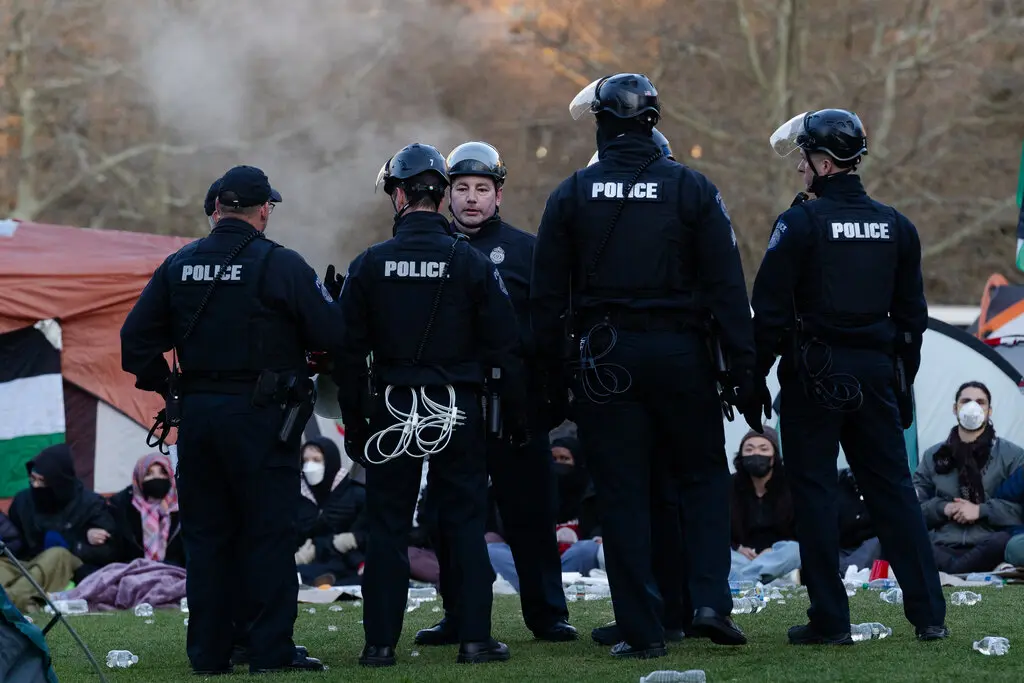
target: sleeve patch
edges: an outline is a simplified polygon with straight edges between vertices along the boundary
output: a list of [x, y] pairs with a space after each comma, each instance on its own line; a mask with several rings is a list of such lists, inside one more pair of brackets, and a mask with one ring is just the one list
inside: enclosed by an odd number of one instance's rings
[[507, 298], [509, 295], [508, 291], [502, 277], [496, 268], [494, 268], [493, 273], [494, 273], [494, 277], [498, 283], [500, 289]]
[[768, 251], [770, 251], [777, 247], [787, 229], [787, 225], [783, 221], [779, 220], [775, 225], [768, 244]]
[[326, 287], [320, 279], [318, 275], [315, 275], [315, 285], [318, 289], [325, 300], [329, 303], [333, 303], [333, 299], [330, 294]]

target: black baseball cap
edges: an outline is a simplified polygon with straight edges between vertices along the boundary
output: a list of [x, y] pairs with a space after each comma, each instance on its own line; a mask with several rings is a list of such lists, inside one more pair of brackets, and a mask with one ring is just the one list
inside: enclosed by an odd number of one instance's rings
[[267, 202], [282, 202], [281, 194], [271, 187], [268, 179], [264, 172], [258, 168], [251, 166], [236, 166], [228, 171], [219, 181], [220, 185], [216, 193], [217, 198], [223, 204], [238, 207], [244, 207], [257, 206]]
[[222, 178], [218, 178], [213, 182], [208, 190], [204, 203], [204, 210], [207, 217], [211, 217], [216, 208], [216, 200], [220, 190]]

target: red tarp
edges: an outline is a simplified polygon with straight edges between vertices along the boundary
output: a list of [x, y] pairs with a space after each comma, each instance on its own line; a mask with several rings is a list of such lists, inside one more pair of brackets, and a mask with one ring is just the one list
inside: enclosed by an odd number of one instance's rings
[[11, 237], [0, 229], [0, 333], [22, 328], [46, 319], [57, 319], [63, 332], [62, 373], [65, 378], [116, 408], [147, 429], [163, 402], [158, 395], [134, 389], [134, 378], [121, 370], [119, 332], [124, 319], [155, 270], [166, 257], [188, 243], [191, 239], [135, 233], [69, 227], [20, 222]]

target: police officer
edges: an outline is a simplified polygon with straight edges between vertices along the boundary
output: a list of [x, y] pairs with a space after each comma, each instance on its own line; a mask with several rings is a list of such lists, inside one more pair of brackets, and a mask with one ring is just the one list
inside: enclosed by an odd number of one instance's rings
[[[720, 644], [744, 644], [745, 636], [731, 621], [728, 489], [729, 476], [715, 370], [704, 333], [710, 313], [720, 326], [722, 345], [731, 365], [731, 383], [738, 387], [736, 402], [750, 424], [760, 429], [760, 405], [768, 401], [767, 388], [754, 382], [753, 330], [735, 235], [717, 189], [703, 175], [666, 158], [651, 136], [661, 111], [656, 88], [645, 75], [624, 73], [597, 80], [578, 94], [569, 108], [574, 118], [595, 113], [600, 162], [568, 177], [550, 196], [539, 228], [531, 286], [531, 313], [538, 350], [559, 350], [575, 364], [574, 407], [584, 448], [588, 452], [604, 531], [604, 546], [616, 620], [624, 640], [611, 649], [617, 657], [648, 657], [665, 655], [662, 607], [651, 571], [651, 473], [663, 459], [677, 475], [683, 501], [690, 593], [696, 610], [692, 627]], [[672, 449], [655, 448], [658, 442], [676, 444]]]
[[[652, 475], [651, 512], [651, 537], [658, 539], [657, 549], [652, 546], [652, 570], [655, 581], [664, 603], [663, 621], [666, 641], [679, 642], [692, 623], [693, 611], [689, 595], [682, 535], [681, 514], [678, 484], [664, 462], [657, 462], [662, 467]], [[595, 642], [602, 645], [613, 646], [623, 639], [622, 632], [614, 621], [606, 625], [592, 629], [591, 636]], [[676, 160], [668, 140], [656, 127], [652, 129], [652, 139], [662, 150], [667, 159]], [[599, 154], [596, 150], [587, 166], [591, 166], [599, 161]], [[676, 449], [678, 444], [666, 443], [655, 448]]]
[[[406, 608], [409, 573], [407, 543], [418, 495], [423, 456], [429, 455], [428, 486], [445, 544], [450, 548], [456, 572], [448, 584], [449, 596], [458, 592], [458, 662], [477, 663], [508, 660], [510, 650], [490, 636], [493, 573], [485, 546], [487, 476], [480, 399], [486, 369], [497, 366], [508, 378], [518, 375], [516, 316], [503, 280], [493, 264], [465, 240], [452, 235], [447, 219], [440, 213], [449, 179], [445, 158], [432, 146], [416, 143], [403, 148], [384, 165], [379, 176], [395, 210], [394, 237], [363, 252], [351, 263], [340, 298], [347, 331], [339, 395], [346, 435], [346, 453], [365, 465], [369, 538], [363, 584], [366, 643], [359, 661], [364, 666], [393, 666]], [[376, 395], [372, 410], [365, 410], [362, 394], [367, 355], [373, 354], [372, 382]]]
[[781, 434], [795, 510], [804, 579], [810, 594], [809, 624], [789, 628], [789, 641], [795, 644], [851, 644], [848, 600], [838, 569], [837, 487], [836, 462], [840, 442], [876, 525], [884, 554], [890, 562], [904, 590], [904, 611], [922, 641], [946, 638], [945, 605], [926, 529], [909, 472], [902, 428], [912, 420], [909, 392], [920, 363], [920, 349], [928, 317], [922, 282], [920, 244], [915, 226], [895, 209], [870, 199], [856, 170], [868, 148], [864, 129], [858, 116], [845, 110], [825, 109], [796, 116], [776, 130], [770, 141], [778, 155], [800, 152], [798, 170], [813, 201], [803, 192], [777, 220], [752, 291], [759, 375], [766, 375], [780, 354]]
[[[180, 410], [177, 483], [188, 566], [187, 592], [191, 608], [186, 650], [195, 673], [230, 673], [235, 615], [249, 618], [250, 671], [323, 670], [325, 666], [296, 648], [291, 638], [298, 607], [293, 547], [299, 472], [298, 441], [312, 405], [302, 399], [302, 388], [312, 389], [306, 370], [305, 349], [338, 349], [343, 319], [313, 271], [298, 254], [264, 238], [274, 195], [264, 172], [241, 165], [223, 175], [215, 204], [218, 223], [209, 236], [190, 243], [161, 263], [121, 329], [123, 369], [137, 377], [137, 388], [158, 392], [167, 397], [169, 414]], [[243, 566], [245, 610], [232, 605], [239, 587], [230, 578]], [[180, 378], [169, 369], [163, 354], [173, 348], [181, 369]], [[241, 558], [232, 550], [238, 546], [245, 550]]]
[[[520, 579], [520, 595], [524, 621], [539, 640], [564, 641], [576, 639], [576, 630], [568, 624], [568, 612], [561, 580], [561, 563], [554, 531], [555, 519], [550, 496], [523, 496], [525, 490], [553, 491], [554, 483], [550, 454], [545, 437], [551, 425], [541, 424], [540, 414], [529, 415], [531, 439], [520, 445], [521, 436], [512, 429], [504, 429], [500, 435], [489, 435], [487, 446], [487, 464], [507, 542], [511, 548]], [[507, 170], [497, 150], [486, 142], [467, 142], [452, 149], [447, 159], [451, 181], [449, 209], [453, 217], [452, 228], [468, 237], [469, 243], [497, 266], [509, 290], [523, 336], [528, 337], [529, 289], [535, 237], [504, 222], [498, 214]], [[441, 590], [447, 614], [441, 622], [416, 634], [417, 644], [439, 645], [457, 642], [458, 595], [448, 585], [455, 572], [448, 549], [441, 537], [437, 548], [441, 562]], [[538, 371], [534, 364], [528, 364], [528, 375]], [[506, 426], [513, 426], [513, 417], [506, 414]], [[538, 377], [530, 387], [538, 390], [541, 383]], [[530, 346], [527, 337], [524, 342], [524, 351]]]

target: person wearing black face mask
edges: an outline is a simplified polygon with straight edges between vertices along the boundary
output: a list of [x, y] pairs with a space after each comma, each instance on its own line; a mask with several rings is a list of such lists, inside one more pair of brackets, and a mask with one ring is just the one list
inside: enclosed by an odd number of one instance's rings
[[172, 469], [169, 457], [159, 453], [153, 453], [140, 458], [135, 465], [131, 484], [110, 498], [110, 504], [117, 526], [115, 541], [119, 551], [119, 561], [128, 563], [138, 558], [146, 558], [185, 568], [185, 553], [180, 531], [177, 491], [171, 476]]
[[733, 548], [730, 580], [767, 582], [789, 573], [800, 566], [799, 547], [794, 540], [795, 536], [792, 501], [781, 459], [778, 455], [778, 437], [776, 431], [766, 426], [763, 435], [753, 431], [747, 433], [733, 462], [737, 471], [732, 475], [731, 515]]
[[47, 448], [26, 465], [30, 479], [30, 488], [17, 494], [11, 504], [10, 517], [20, 533], [24, 543], [23, 557], [33, 558], [51, 548], [65, 548], [81, 561], [74, 573], [74, 581], [79, 582], [94, 571], [116, 559], [116, 546], [108, 540], [116, 527], [104, 499], [96, 493], [86, 490], [83, 484], [76, 476], [71, 450], [66, 444], [58, 444]]

